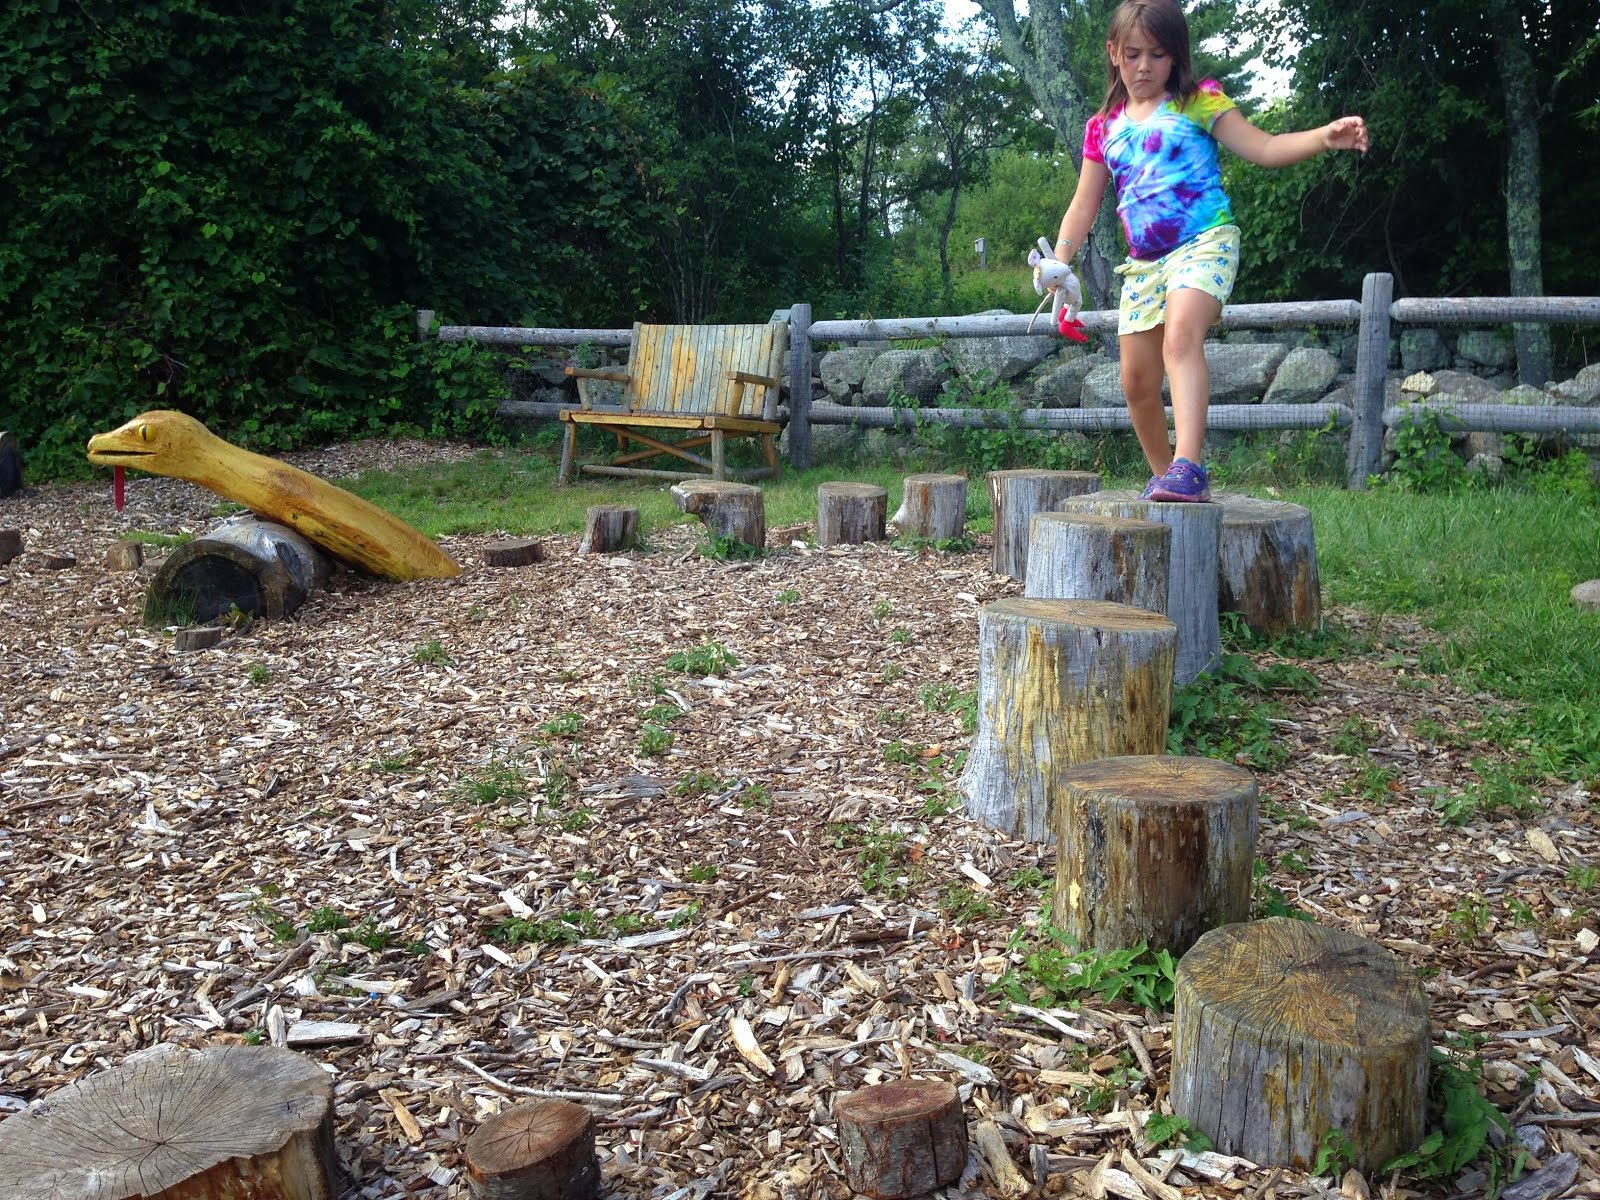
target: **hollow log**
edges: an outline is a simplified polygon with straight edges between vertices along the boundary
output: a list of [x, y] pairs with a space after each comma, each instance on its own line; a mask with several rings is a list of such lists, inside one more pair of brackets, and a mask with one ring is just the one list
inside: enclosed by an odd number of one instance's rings
[[228, 614], [235, 608], [249, 616], [279, 619], [290, 615], [327, 582], [328, 560], [311, 543], [287, 527], [248, 516], [227, 521], [209, 533], [176, 548], [161, 565], [147, 589], [146, 618], [159, 623], [175, 616], [204, 623]]
[[1052, 841], [1061, 773], [1074, 764], [1112, 756], [1159, 753], [1165, 748], [1177, 630], [1165, 616], [1115, 603], [1018, 598], [991, 602], [980, 611], [977, 731], [959, 785], [968, 816], [1036, 844]]
[[1220, 612], [1238, 612], [1253, 631], [1274, 638], [1296, 631], [1309, 632], [1318, 628], [1321, 620], [1320, 589], [1312, 515], [1304, 506], [1219, 491], [1214, 500], [1222, 509], [1218, 588]]
[[1282, 917], [1219, 928], [1204, 934], [1178, 965], [1170, 1099], [1174, 1112], [1210, 1138], [1218, 1151], [1262, 1164], [1309, 1170], [1328, 1131], [1337, 1131], [1350, 1141], [1356, 1169], [1365, 1174], [1417, 1146], [1424, 1134], [1430, 1049], [1427, 1000], [1415, 975], [1386, 948], [1352, 934], [1303, 921]]
[[818, 486], [817, 539], [820, 546], [852, 545], [885, 540], [886, 489], [875, 485], [846, 482], [827, 482]]
[[1144, 943], [1152, 953], [1163, 949], [1180, 958], [1206, 930], [1249, 919], [1257, 827], [1257, 786], [1248, 771], [1220, 760], [1196, 757], [1148, 756], [1107, 758], [1079, 764], [1062, 772], [1056, 824], [1058, 861], [1053, 903], [1053, 922], [1084, 946], [1111, 952]]
[[468, 1140], [464, 1154], [472, 1200], [592, 1200], [599, 1195], [600, 1171], [596, 1153], [593, 1115], [581, 1105], [567, 1101], [555, 1100], [519, 1105], [485, 1120]]
[[19, 443], [15, 434], [9, 431], [0, 431], [0, 498], [6, 498], [21, 490], [23, 483], [23, 463]]
[[1030, 522], [1035, 514], [1052, 511], [1058, 503], [1070, 497], [1098, 491], [1101, 483], [1100, 474], [1093, 472], [1028, 469], [992, 471], [987, 476], [993, 516], [993, 571], [1020, 581], [1025, 581], [1031, 548]]
[[11, 1200], [234, 1200], [332, 1200], [335, 1195], [331, 1078], [312, 1059], [274, 1047], [214, 1046], [199, 1051], [165, 1047], [53, 1092], [41, 1105], [0, 1122], [0, 1194]]
[[751, 546], [764, 549], [766, 541], [763, 492], [758, 486], [727, 481], [695, 480], [674, 484], [670, 489], [679, 510], [700, 518], [713, 538], [731, 538]]
[[1222, 506], [1210, 503], [1169, 503], [1141, 500], [1133, 491], [1107, 491], [1063, 501], [1056, 511], [1097, 514], [1154, 521], [1169, 525], [1172, 529], [1169, 559], [1169, 585], [1165, 612], [1179, 630], [1174, 686], [1181, 686], [1214, 669], [1221, 655], [1217, 581], [1222, 519]]
[[938, 541], [959, 539], [964, 535], [968, 478], [958, 474], [925, 473], [909, 475], [904, 480], [901, 506], [890, 519], [902, 537], [915, 537]]
[[884, 1200], [922, 1195], [960, 1179], [967, 1162], [967, 1129], [956, 1088], [942, 1080], [908, 1079], [866, 1087], [839, 1099], [834, 1106], [848, 1187], [859, 1193]]
[[1025, 595], [1030, 597], [1095, 600], [1119, 603], [1164, 614], [1168, 600], [1171, 527], [1158, 522], [1080, 513], [1041, 512], [1032, 519]]
[[637, 507], [618, 505], [596, 505], [588, 508], [586, 514], [586, 529], [578, 548], [579, 553], [610, 553], [633, 549], [638, 542], [639, 511]]

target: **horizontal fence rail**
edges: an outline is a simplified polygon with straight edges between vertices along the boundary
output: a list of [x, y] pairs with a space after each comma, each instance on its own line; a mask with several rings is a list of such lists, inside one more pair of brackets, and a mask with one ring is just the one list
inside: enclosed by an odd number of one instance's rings
[[[1086, 431], [1127, 430], [1133, 427], [1126, 407], [999, 411], [990, 409], [936, 408], [857, 407], [814, 401], [811, 407], [811, 422], [820, 424], [913, 430], [922, 425], [934, 424], [956, 428], [1017, 428]], [[1269, 429], [1276, 430], [1321, 429], [1331, 424], [1336, 428], [1347, 428], [1354, 420], [1353, 410], [1341, 404], [1309, 404], [1301, 405], [1217, 405], [1209, 408], [1208, 427], [1220, 430]]]
[[1475, 431], [1529, 433], [1600, 433], [1600, 408], [1547, 405], [1469, 404], [1449, 400], [1419, 399], [1409, 403], [1384, 409], [1383, 420], [1385, 427], [1402, 426], [1413, 420], [1419, 410], [1438, 414], [1440, 428], [1452, 432]]
[[1497, 298], [1400, 299], [1390, 306], [1391, 320], [1412, 324], [1495, 324], [1513, 322], [1554, 324], [1600, 323], [1600, 297], [1503, 297]]

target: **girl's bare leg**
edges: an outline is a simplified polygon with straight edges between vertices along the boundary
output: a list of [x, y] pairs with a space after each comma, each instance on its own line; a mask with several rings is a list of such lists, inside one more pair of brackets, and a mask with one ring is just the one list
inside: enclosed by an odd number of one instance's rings
[[1164, 365], [1170, 384], [1173, 405], [1177, 455], [1197, 464], [1202, 462], [1209, 397], [1209, 368], [1204, 356], [1204, 342], [1207, 331], [1220, 318], [1221, 304], [1214, 297], [1195, 288], [1184, 287], [1168, 292], [1165, 314], [1165, 336], [1162, 347]]
[[1163, 369], [1163, 326], [1120, 337], [1121, 382], [1133, 427], [1154, 476], [1162, 476], [1173, 461], [1161, 392]]

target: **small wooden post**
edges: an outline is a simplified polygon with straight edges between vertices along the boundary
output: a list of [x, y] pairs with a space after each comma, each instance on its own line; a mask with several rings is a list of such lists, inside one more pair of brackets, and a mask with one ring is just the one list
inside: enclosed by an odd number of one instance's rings
[[291, 615], [327, 581], [328, 567], [325, 556], [296, 532], [283, 525], [248, 517], [226, 521], [210, 532], [175, 549], [164, 561], [147, 588], [146, 617], [161, 624], [175, 614], [204, 622], [229, 614], [235, 608], [246, 615], [277, 619]]
[[1057, 511], [1091, 513], [1159, 522], [1171, 526], [1168, 599], [1165, 611], [1178, 628], [1178, 647], [1174, 686], [1181, 686], [1216, 667], [1221, 654], [1217, 591], [1222, 515], [1221, 506], [1211, 503], [1165, 503], [1141, 500], [1133, 491], [1106, 491], [1061, 502]]
[[1070, 497], [1099, 491], [1101, 476], [1094, 472], [1020, 469], [989, 472], [987, 479], [993, 515], [993, 571], [1020, 581], [1025, 581], [1030, 552], [1030, 521], [1035, 514], [1054, 510], [1057, 504]]
[[17, 1114], [0, 1124], [0, 1194], [11, 1200], [102, 1200], [107, 1197], [160, 1197], [164, 1200], [219, 1200], [247, 1196], [255, 1200], [332, 1200], [335, 1195], [332, 1079], [311, 1059], [275, 1047], [215, 1046], [200, 1050], [170, 1048], [147, 1053], [114, 1068], [87, 1077], [52, 1094], [38, 1112]]
[[931, 540], [955, 540], [963, 535], [966, 516], [967, 477], [959, 474], [924, 473], [907, 476], [904, 480], [902, 504], [889, 521], [897, 527], [901, 536], [925, 538]]
[[1085, 513], [1041, 512], [1032, 519], [1025, 595], [1029, 597], [1095, 600], [1119, 603], [1164, 614], [1168, 601], [1171, 528], [1163, 523]]
[[1275, 638], [1294, 631], [1316, 631], [1321, 621], [1320, 584], [1311, 511], [1297, 504], [1219, 492], [1216, 499], [1223, 512], [1219, 560], [1219, 611], [1240, 613], [1251, 630]]
[[858, 1193], [884, 1200], [923, 1195], [960, 1179], [967, 1161], [967, 1129], [956, 1088], [942, 1080], [908, 1079], [866, 1087], [839, 1099], [834, 1106], [848, 1187]]
[[425, 341], [432, 333], [432, 326], [435, 315], [435, 310], [427, 309], [417, 309], [416, 313], [417, 337], [418, 342]]
[[1382, 945], [1329, 927], [1282, 917], [1218, 928], [1203, 935], [1177, 967], [1170, 1098], [1175, 1113], [1210, 1138], [1219, 1152], [1304, 1171], [1312, 1167], [1325, 1134], [1336, 1130], [1349, 1140], [1357, 1169], [1365, 1174], [1417, 1146], [1424, 1132], [1430, 1048], [1427, 1000], [1415, 975]]
[[573, 1102], [555, 1100], [519, 1105], [486, 1119], [469, 1138], [464, 1153], [472, 1200], [594, 1200], [600, 1189], [600, 1172], [595, 1146], [594, 1118], [586, 1108]]
[[1365, 489], [1369, 477], [1377, 472], [1381, 459], [1384, 433], [1383, 414], [1394, 280], [1392, 274], [1371, 272], [1363, 280], [1353, 403], [1354, 420], [1349, 439], [1347, 459], [1347, 486], [1353, 490]]
[[1180, 958], [1209, 929], [1249, 918], [1257, 826], [1257, 786], [1248, 771], [1220, 760], [1200, 757], [1145, 756], [1106, 758], [1079, 764], [1063, 771], [1056, 820], [1058, 866], [1053, 901], [1053, 920], [1082, 946], [1113, 952], [1144, 943], [1152, 953], [1163, 949]]
[[630, 506], [618, 505], [596, 505], [588, 508], [586, 514], [586, 529], [578, 548], [579, 553], [608, 553], [633, 549], [638, 543], [639, 508]]
[[1040, 843], [1052, 840], [1061, 773], [1073, 764], [1110, 756], [1159, 753], [1165, 748], [1177, 630], [1163, 615], [1112, 603], [1021, 598], [995, 601], [980, 610], [979, 636], [978, 727], [959, 786], [969, 816], [1014, 836]]
[[730, 538], [758, 548], [765, 549], [764, 496], [759, 486], [726, 481], [694, 480], [675, 484], [669, 489], [680, 511], [699, 517], [713, 537]]
[[851, 545], [884, 540], [887, 491], [876, 485], [846, 482], [825, 482], [818, 487], [817, 543], [822, 546]]
[[789, 458], [796, 470], [806, 470], [812, 466], [811, 388], [813, 349], [811, 342], [812, 307], [808, 302], [791, 305], [789, 312], [789, 422], [787, 428]]
[[0, 431], [0, 498], [6, 498], [21, 490], [23, 482], [23, 464], [19, 443], [15, 434], [9, 431]]

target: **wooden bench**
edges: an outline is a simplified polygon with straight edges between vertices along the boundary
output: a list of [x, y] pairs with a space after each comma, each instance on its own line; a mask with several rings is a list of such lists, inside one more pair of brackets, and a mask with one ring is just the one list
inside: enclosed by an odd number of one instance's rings
[[[633, 325], [626, 371], [568, 368], [566, 372], [577, 380], [581, 408], [561, 410], [560, 418], [566, 425], [558, 483], [568, 483], [574, 466], [579, 425], [608, 428], [617, 438], [617, 455], [607, 464], [582, 464], [579, 469], [590, 474], [670, 478], [755, 479], [779, 474], [776, 438], [782, 427], [777, 419], [780, 384], [788, 346], [786, 322], [762, 324], [722, 325]], [[724, 460], [727, 439], [760, 438], [765, 467], [730, 471]], [[592, 394], [599, 380], [623, 384], [622, 407], [598, 407]], [[666, 470], [635, 465], [661, 455], [670, 455], [695, 469]], [[709, 444], [710, 458], [698, 452]], [[665, 440], [675, 430], [685, 436]]]

